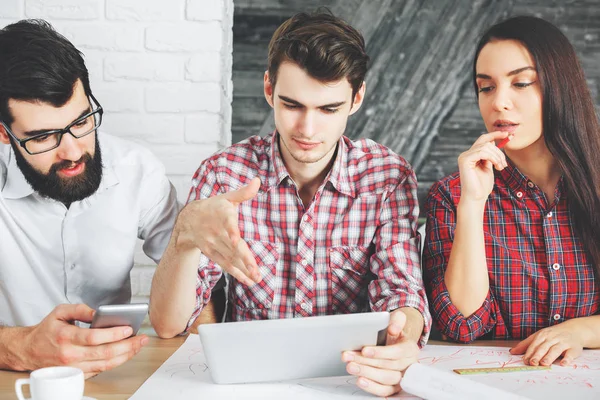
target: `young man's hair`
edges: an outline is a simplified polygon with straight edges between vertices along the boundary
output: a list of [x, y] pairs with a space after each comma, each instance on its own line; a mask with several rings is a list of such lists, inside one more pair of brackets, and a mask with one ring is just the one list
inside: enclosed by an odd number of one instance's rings
[[346, 78], [352, 87], [353, 97], [359, 90], [364, 80], [369, 59], [366, 53], [364, 39], [358, 31], [343, 20], [334, 16], [329, 11], [320, 9], [313, 13], [299, 13], [284, 22], [275, 32], [269, 44], [268, 55], [268, 70], [270, 82], [274, 87], [277, 80], [278, 67], [285, 61], [293, 62], [303, 69], [312, 77], [322, 82], [333, 82]]
[[8, 109], [8, 103], [9, 99], [25, 101], [37, 101], [50, 104], [56, 107], [62, 106], [72, 97], [75, 84], [77, 80], [81, 80], [86, 94], [91, 95], [88, 72], [81, 53], [63, 36], [54, 30], [50, 24], [43, 20], [23, 20], [7, 26], [0, 30], [0, 119], [8, 125], [12, 124], [13, 118]]

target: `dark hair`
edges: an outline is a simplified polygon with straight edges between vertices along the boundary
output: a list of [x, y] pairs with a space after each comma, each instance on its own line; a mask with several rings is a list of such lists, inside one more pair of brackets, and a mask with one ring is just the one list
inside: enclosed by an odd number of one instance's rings
[[323, 82], [331, 82], [346, 78], [352, 87], [353, 95], [359, 90], [364, 80], [369, 59], [366, 53], [364, 39], [358, 31], [343, 20], [334, 16], [327, 10], [318, 9], [314, 14], [299, 13], [286, 20], [275, 32], [269, 44], [268, 55], [268, 71], [271, 84], [275, 86], [279, 66], [282, 62], [291, 61], [305, 70], [312, 77]]
[[556, 159], [561, 169], [569, 196], [571, 215], [575, 231], [580, 238], [596, 271], [596, 278], [600, 282], [600, 205], [600, 129], [592, 98], [586, 83], [583, 71], [572, 45], [563, 33], [552, 24], [539, 18], [527, 16], [521, 16], [508, 19], [493, 26], [483, 35], [477, 47], [473, 67], [473, 77], [476, 93], [478, 92], [475, 80], [477, 59], [481, 50], [488, 42], [496, 40], [517, 40], [526, 47], [534, 60], [542, 95], [542, 123], [544, 140], [549, 150]]
[[58, 107], [62, 106], [72, 97], [75, 84], [78, 79], [82, 82], [86, 95], [91, 95], [88, 72], [81, 53], [63, 36], [54, 30], [50, 24], [43, 20], [23, 20], [0, 29], [0, 119], [9, 126], [14, 120], [8, 109], [8, 99], [28, 101], [40, 101]]

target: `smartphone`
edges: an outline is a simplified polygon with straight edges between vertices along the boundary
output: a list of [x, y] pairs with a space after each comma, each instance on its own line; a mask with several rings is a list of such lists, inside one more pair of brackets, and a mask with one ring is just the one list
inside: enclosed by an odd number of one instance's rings
[[105, 328], [119, 326], [130, 326], [133, 330], [132, 336], [136, 335], [142, 323], [148, 312], [148, 303], [136, 303], [134, 304], [128, 304], [106, 305], [99, 306], [93, 318], [90, 328]]

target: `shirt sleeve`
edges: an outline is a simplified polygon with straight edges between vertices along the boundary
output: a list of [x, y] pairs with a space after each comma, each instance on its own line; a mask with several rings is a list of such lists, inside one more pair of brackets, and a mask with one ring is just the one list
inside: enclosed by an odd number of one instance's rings
[[[194, 309], [186, 327], [184, 333], [188, 331], [205, 306], [209, 303], [211, 297], [212, 289], [216, 286], [223, 274], [221, 267], [201, 253], [196, 280], [196, 301]], [[192, 178], [192, 186], [188, 196], [187, 203], [197, 200], [204, 199], [219, 194], [221, 189], [214, 166], [211, 160], [206, 160], [201, 165]]]
[[426, 202], [426, 235], [423, 254], [423, 265], [426, 288], [430, 300], [433, 319], [441, 333], [454, 341], [469, 343], [487, 333], [494, 328], [500, 315], [493, 294], [489, 291], [481, 307], [468, 317], [464, 316], [451, 301], [444, 279], [446, 269], [449, 260], [456, 227], [456, 209], [449, 194], [439, 182], [432, 187]]
[[168, 244], [178, 214], [181, 209], [181, 204], [178, 202], [176, 190], [167, 177], [165, 169], [162, 163], [157, 159], [153, 155], [149, 154], [148, 165], [143, 166], [149, 171], [143, 175], [140, 194], [143, 203], [141, 209], [140, 222], [138, 228], [138, 238], [144, 240], [143, 247], [144, 253], [158, 264]]
[[391, 311], [403, 307], [413, 307], [423, 315], [424, 327], [419, 343], [421, 347], [426, 344], [430, 331], [431, 321], [426, 294], [424, 289], [420, 262], [420, 236], [417, 230], [417, 220], [419, 212], [416, 177], [411, 169], [403, 181], [391, 190], [382, 205], [380, 216], [380, 225], [375, 235], [375, 251], [370, 260], [370, 270], [376, 277], [369, 285], [369, 296], [372, 311]]

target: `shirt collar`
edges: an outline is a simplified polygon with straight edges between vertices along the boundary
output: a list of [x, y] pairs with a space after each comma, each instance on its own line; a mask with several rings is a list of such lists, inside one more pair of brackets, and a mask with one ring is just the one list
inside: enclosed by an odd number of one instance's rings
[[348, 144], [345, 142], [350, 140], [343, 136], [338, 140], [338, 145], [336, 158], [326, 180], [327, 180], [341, 193], [351, 197], [355, 197], [354, 187], [350, 183], [349, 173], [351, 172], [351, 167], [348, 163]]
[[2, 190], [3, 197], [9, 199], [18, 199], [26, 197], [33, 193], [33, 189], [26, 180], [23, 174], [17, 164], [15, 156], [12, 147], [9, 146], [8, 153], [8, 160], [6, 180], [5, 184]]
[[[349, 177], [348, 152], [348, 146], [346, 142], [348, 139], [343, 136], [339, 139], [336, 154], [336, 158], [331, 169], [325, 178], [325, 182], [330, 182], [334, 188], [343, 194], [353, 197], [355, 197], [355, 193], [354, 189], [350, 183]], [[272, 135], [271, 140], [271, 165], [268, 182], [263, 189], [267, 191], [283, 182], [287, 178], [291, 178], [283, 161], [279, 147], [279, 135], [276, 130]]]
[[[516, 167], [510, 158], [506, 157], [507, 163], [507, 167], [502, 170], [499, 173], [513, 194], [517, 196], [519, 199], [523, 199], [523, 193], [535, 187], [529, 185], [531, 181]], [[555, 191], [555, 195], [556, 201], [559, 201], [564, 191], [564, 174], [560, 178]]]
[[271, 135], [271, 167], [269, 175], [269, 186], [267, 190], [282, 183], [287, 177], [291, 178], [284, 164], [279, 147], [279, 134], [275, 130]]
[[507, 167], [500, 171], [499, 172], [500, 175], [512, 192], [516, 194], [517, 193], [527, 189], [528, 187], [528, 180], [526, 176], [522, 174], [508, 157], [506, 157], [507, 163]]
[[[2, 189], [2, 194], [5, 199], [19, 199], [24, 198], [34, 193], [33, 189], [27, 181], [17, 164], [15, 156], [11, 146], [9, 149], [7, 172], [5, 185]], [[101, 143], [103, 163], [103, 174], [101, 182], [98, 189], [91, 197], [119, 183], [118, 177], [114, 169], [111, 152]], [[102, 142], [101, 137], [100, 142]]]
[[103, 174], [101, 182], [97, 191], [92, 196], [120, 183], [115, 168], [115, 161], [113, 155], [114, 155], [110, 144], [105, 141], [102, 134], [96, 133], [99, 134], [99, 141], [102, 153]]

